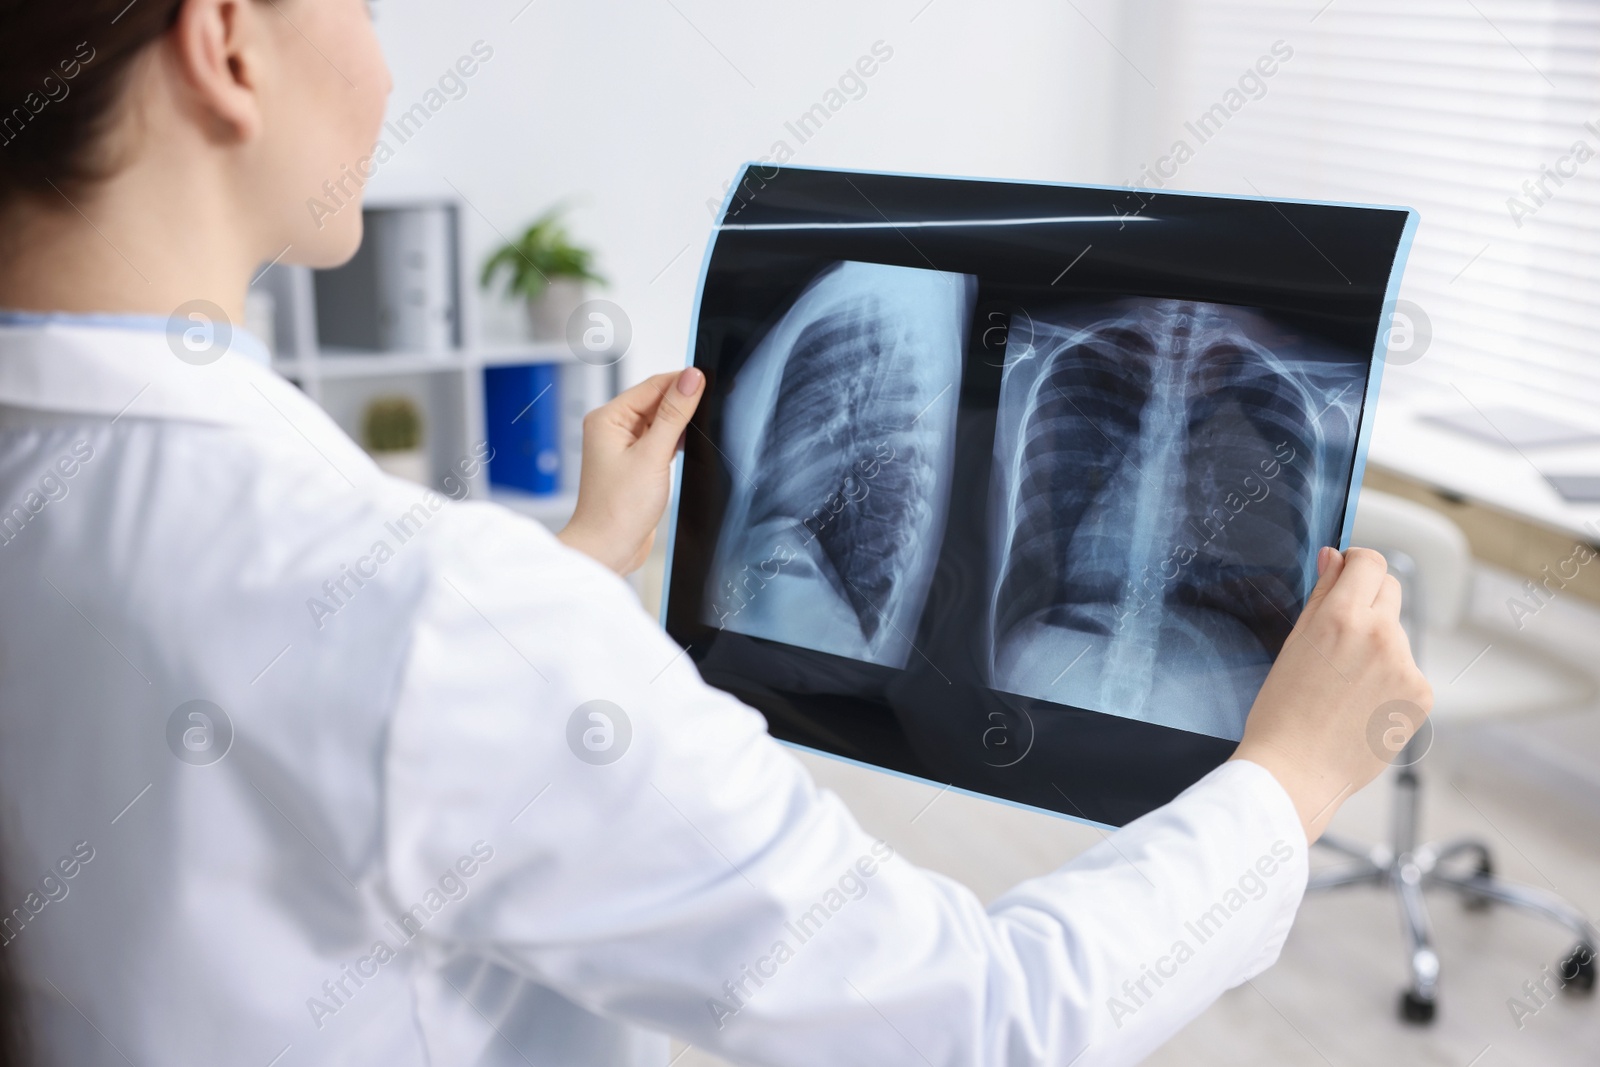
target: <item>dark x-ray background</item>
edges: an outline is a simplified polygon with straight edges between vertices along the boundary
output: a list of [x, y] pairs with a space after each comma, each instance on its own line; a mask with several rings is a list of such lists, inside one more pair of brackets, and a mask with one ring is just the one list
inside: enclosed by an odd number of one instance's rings
[[[1228, 738], [995, 689], [989, 619], [993, 601], [991, 501], [1002, 386], [1016, 323], [1059, 319], [1060, 309], [1129, 300], [1233, 304], [1269, 324], [1278, 345], [1341, 362], [1363, 389], [1407, 212], [1166, 193], [754, 167], [738, 181], [711, 253], [696, 323], [694, 363], [708, 374], [709, 389], [687, 437], [665, 612], [667, 631], [685, 646], [706, 679], [762, 710], [775, 737], [875, 766], [1106, 824], [1120, 825], [1166, 802], [1228, 756], [1234, 745]], [[735, 469], [723, 447], [733, 411], [727, 401], [741, 370], [809, 285], [845, 260], [975, 276], [977, 285], [959, 386], [943, 540], [904, 668], [835, 655], [716, 627], [708, 596], [719, 539], [740, 484], [784, 473]], [[1344, 518], [1341, 507], [1323, 538], [1336, 538]]]

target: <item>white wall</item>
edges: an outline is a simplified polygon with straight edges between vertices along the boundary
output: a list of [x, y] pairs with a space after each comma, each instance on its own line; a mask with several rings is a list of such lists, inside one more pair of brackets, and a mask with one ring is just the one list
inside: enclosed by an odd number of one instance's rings
[[[694, 291], [712, 217], [706, 206], [744, 161], [767, 155], [781, 138], [801, 164], [1087, 182], [1122, 181], [1111, 166], [1112, 90], [1125, 63], [1095, 28], [1117, 35], [1115, 0], [989, 0], [817, 0], [780, 6], [740, 0], [533, 0], [451, 3], [381, 0], [373, 6], [395, 77], [391, 117], [415, 104], [477, 40], [493, 48], [493, 58], [380, 171], [369, 190], [376, 195], [457, 189], [469, 200], [468, 235], [476, 266], [502, 233], [510, 236], [551, 202], [571, 199], [574, 234], [598, 249], [612, 298], [630, 314], [636, 334], [626, 373], [630, 379], [683, 364]], [[848, 102], [804, 145], [783, 125], [812, 106], [879, 40], [894, 53], [866, 83], [866, 95]], [[485, 308], [493, 334], [518, 321], [509, 309]]]

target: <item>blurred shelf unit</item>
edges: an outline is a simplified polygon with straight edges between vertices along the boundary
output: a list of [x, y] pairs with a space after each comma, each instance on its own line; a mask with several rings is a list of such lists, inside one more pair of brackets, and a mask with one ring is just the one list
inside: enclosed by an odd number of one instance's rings
[[[495, 499], [557, 529], [570, 517], [576, 496], [583, 415], [614, 397], [620, 388], [620, 365], [599, 366], [579, 360], [564, 341], [486, 344], [480, 339], [475, 274], [464, 257], [459, 203], [441, 198], [378, 202], [364, 208], [365, 235], [361, 249], [347, 266], [328, 271], [280, 265], [268, 267], [253, 286], [249, 327], [269, 341], [275, 369], [323, 407], [356, 440], [363, 443], [363, 418], [372, 400], [400, 396], [411, 400], [421, 415], [426, 474], [431, 487], [458, 498]], [[497, 391], [541, 381], [549, 386], [516, 406], [514, 416], [491, 419], [511, 398]], [[488, 467], [478, 461], [488, 445], [495, 451]]]

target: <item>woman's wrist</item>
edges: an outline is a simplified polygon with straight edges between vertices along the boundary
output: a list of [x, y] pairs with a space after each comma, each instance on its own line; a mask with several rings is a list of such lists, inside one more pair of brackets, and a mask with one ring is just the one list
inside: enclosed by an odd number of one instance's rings
[[614, 572], [621, 573], [623, 561], [614, 558], [614, 554], [605, 551], [603, 540], [593, 537], [586, 526], [576, 516], [555, 536], [565, 545], [595, 560]]
[[1316, 841], [1332, 820], [1342, 802], [1352, 790], [1347, 785], [1341, 790], [1331, 780], [1307, 767], [1304, 762], [1271, 745], [1246, 741], [1229, 758], [1251, 762], [1268, 771], [1288, 796], [1300, 818], [1308, 843]]
[[581, 507], [573, 518], [556, 536], [565, 545], [588, 556], [620, 576], [626, 577], [642, 565], [654, 540], [654, 531], [650, 532], [644, 540], [628, 544], [619, 543], [617, 531], [625, 527], [620, 523], [592, 522]]

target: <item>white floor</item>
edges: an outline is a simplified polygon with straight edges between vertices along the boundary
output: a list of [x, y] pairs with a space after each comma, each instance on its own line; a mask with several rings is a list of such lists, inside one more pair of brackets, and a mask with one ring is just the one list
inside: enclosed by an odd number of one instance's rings
[[[1188, 1067], [1435, 1065], [1442, 1067], [1558, 1067], [1600, 1064], [1600, 997], [1562, 997], [1517, 1026], [1507, 1002], [1571, 947], [1572, 936], [1546, 923], [1504, 911], [1468, 912], [1449, 896], [1432, 899], [1434, 932], [1443, 967], [1439, 1017], [1430, 1028], [1407, 1027], [1396, 1017], [1396, 998], [1406, 979], [1396, 904], [1379, 890], [1356, 888], [1307, 899], [1278, 965], [1251, 983], [1228, 993], [1147, 1063]], [[1511, 628], [1504, 600], [1517, 585], [1488, 572], [1480, 577], [1472, 620], [1459, 632], [1431, 647], [1426, 662], [1437, 692], [1436, 747], [1422, 763], [1425, 785], [1424, 835], [1432, 839], [1474, 832], [1491, 842], [1501, 874], [1561, 893], [1593, 917], [1600, 914], [1600, 792], [1577, 801], [1571, 790], [1600, 780], [1600, 612], [1570, 599], [1552, 604], [1521, 632]], [[916, 862], [959, 878], [987, 901], [1021, 879], [1051, 870], [1099, 838], [1095, 829], [804, 755], [818, 780], [841, 795], [866, 827]], [[1388, 783], [1385, 778], [1345, 804], [1334, 830], [1357, 840], [1378, 841], [1387, 833]], [[1514, 774], [1503, 770], [1485, 737], [1530, 738], [1529, 752], [1538, 752], [1542, 729], [1565, 763], [1562, 775], [1541, 775], [1524, 752]], [[714, 1067], [720, 1062], [697, 1049], [675, 1049], [675, 1067]]]

